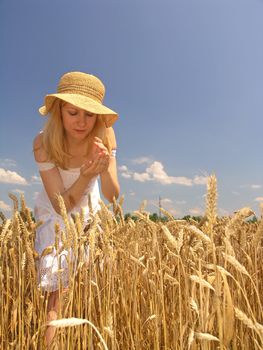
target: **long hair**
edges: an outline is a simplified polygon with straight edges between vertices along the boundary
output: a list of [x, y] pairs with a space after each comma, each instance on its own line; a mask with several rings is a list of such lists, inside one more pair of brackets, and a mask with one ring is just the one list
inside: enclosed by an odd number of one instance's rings
[[[61, 168], [66, 170], [69, 159], [73, 156], [69, 155], [66, 139], [65, 131], [63, 125], [61, 113], [62, 100], [56, 99], [54, 102], [52, 107], [43, 131], [43, 146], [48, 158], [47, 161], [51, 161]], [[87, 137], [86, 148], [86, 157], [89, 154], [93, 140], [95, 136], [99, 137], [107, 148], [110, 153], [112, 148], [112, 143], [109, 136], [109, 131], [106, 127], [101, 116], [97, 114], [97, 119], [95, 124], [92, 130]]]

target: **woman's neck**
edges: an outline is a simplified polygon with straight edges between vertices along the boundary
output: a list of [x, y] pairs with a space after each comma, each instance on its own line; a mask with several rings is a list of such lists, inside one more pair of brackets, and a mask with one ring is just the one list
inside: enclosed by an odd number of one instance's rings
[[82, 140], [80, 141], [72, 139], [67, 139], [66, 141], [66, 145], [68, 153], [72, 156], [79, 156], [80, 154], [84, 156], [87, 152], [87, 140]]

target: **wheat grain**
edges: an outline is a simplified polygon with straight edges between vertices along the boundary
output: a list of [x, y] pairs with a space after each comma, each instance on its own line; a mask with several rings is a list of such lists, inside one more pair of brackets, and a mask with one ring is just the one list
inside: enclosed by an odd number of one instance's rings
[[235, 314], [236, 318], [240, 320], [243, 323], [249, 328], [254, 329], [256, 329], [254, 322], [242, 311], [239, 308], [235, 307], [234, 306]]
[[93, 323], [85, 319], [73, 318], [69, 318], [67, 319], [53, 320], [48, 322], [46, 325], [47, 326], [52, 326], [56, 328], [61, 328], [77, 326], [84, 324], [87, 324], [93, 328], [97, 334], [104, 347], [104, 348], [108, 350], [108, 348], [103, 338], [98, 330]]
[[204, 233], [199, 229], [196, 226], [190, 225], [188, 228], [190, 231], [203, 241], [207, 243], [212, 243], [212, 242], [209, 236]]
[[249, 276], [249, 274], [245, 267], [239, 263], [239, 261], [233, 256], [223, 253], [222, 254], [227, 262], [228, 262], [233, 266], [240, 272], [248, 276]]
[[190, 278], [193, 282], [200, 284], [200, 286], [211, 289], [213, 291], [215, 291], [214, 287], [208, 282], [207, 281], [203, 279], [198, 276], [194, 275], [191, 275]]
[[195, 338], [200, 339], [198, 340], [213, 341], [218, 341], [219, 343], [219, 339], [216, 337], [208, 333], [195, 332]]

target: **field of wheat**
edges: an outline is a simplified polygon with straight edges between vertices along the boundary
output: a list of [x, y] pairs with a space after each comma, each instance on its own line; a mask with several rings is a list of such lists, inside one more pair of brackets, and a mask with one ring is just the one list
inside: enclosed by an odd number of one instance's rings
[[[124, 219], [121, 202], [115, 203], [112, 209], [102, 203], [102, 209], [84, 230], [81, 215], [77, 216], [74, 221], [67, 218], [61, 200], [61, 207], [65, 222], [65, 232], [55, 231], [62, 236], [64, 249], [73, 249], [78, 266], [71, 270], [68, 290], [60, 290], [61, 305], [57, 320], [52, 324], [58, 329], [49, 349], [110, 349], [114, 350], [143, 349], [246, 349], [263, 349], [263, 264], [263, 219], [249, 223], [247, 218], [253, 214], [249, 208], [242, 208], [230, 217], [218, 218], [216, 207], [217, 202], [216, 177], [209, 176], [205, 215], [201, 222], [178, 220], [163, 210], [167, 222], [152, 222], [143, 205], [135, 214], [138, 220]], [[19, 201], [13, 196], [14, 208], [12, 218], [8, 219], [1, 214], [0, 233], [0, 346], [2, 350], [44, 349], [44, 336], [47, 325], [46, 314], [48, 296], [37, 287], [36, 263], [39, 258], [34, 250], [35, 228], [40, 224], [33, 221], [22, 196]], [[89, 260], [85, 261], [84, 248], [89, 246]], [[47, 254], [50, 247], [42, 254]]]

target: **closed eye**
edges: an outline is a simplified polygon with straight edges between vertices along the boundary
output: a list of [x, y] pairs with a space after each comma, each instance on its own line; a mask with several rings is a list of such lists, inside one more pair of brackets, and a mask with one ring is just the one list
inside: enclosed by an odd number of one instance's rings
[[[68, 115], [75, 116], [79, 113], [77, 112], [79, 111], [71, 110], [66, 111], [70, 114]], [[88, 112], [85, 112], [85, 116], [88, 117], [96, 117], [96, 114]]]
[[92, 113], [87, 112], [87, 113], [84, 114], [88, 117], [94, 117], [97, 115]]

